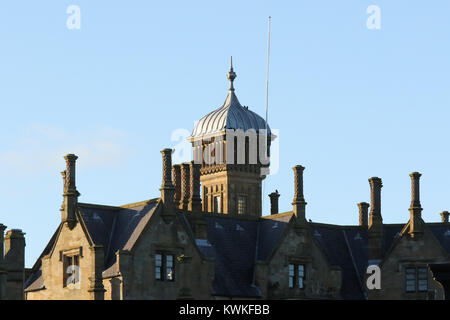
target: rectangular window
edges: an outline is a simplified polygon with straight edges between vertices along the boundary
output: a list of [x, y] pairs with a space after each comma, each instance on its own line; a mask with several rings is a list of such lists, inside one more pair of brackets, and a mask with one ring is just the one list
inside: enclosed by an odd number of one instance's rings
[[406, 268], [406, 273], [405, 271], [406, 277], [406, 292], [415, 292], [416, 290], [416, 269], [414, 268]]
[[304, 282], [305, 274], [304, 265], [298, 265], [298, 285], [300, 289], [303, 289], [304, 287]]
[[418, 291], [420, 292], [424, 292], [428, 291], [428, 268], [424, 267], [420, 267], [416, 270], [418, 270]]
[[162, 273], [162, 255], [160, 254], [156, 254], [155, 257], [155, 279], [158, 280], [163, 280]]
[[172, 255], [167, 255], [166, 258], [166, 279], [169, 281], [174, 281], [174, 256]]
[[294, 288], [294, 286], [298, 287], [300, 289], [304, 289], [305, 271], [305, 266], [302, 264], [297, 265], [293, 264], [289, 264], [288, 268], [289, 276], [289, 288]]
[[76, 284], [79, 283], [80, 279], [79, 260], [79, 255], [64, 255], [63, 253], [63, 287], [66, 287], [72, 284]]
[[405, 271], [405, 277], [406, 275], [405, 284], [406, 292], [428, 292], [428, 267], [408, 267]]
[[219, 196], [214, 196], [214, 212], [219, 213], [221, 213], [221, 197]]
[[293, 288], [294, 287], [295, 279], [295, 266], [293, 264], [289, 264], [288, 270], [289, 274], [289, 288]]
[[155, 253], [155, 279], [161, 281], [174, 281], [175, 279], [175, 260], [174, 262], [175, 257], [174, 255], [168, 254], [157, 253], [156, 255]]
[[246, 214], [246, 197], [244, 196], [238, 196], [238, 214]]

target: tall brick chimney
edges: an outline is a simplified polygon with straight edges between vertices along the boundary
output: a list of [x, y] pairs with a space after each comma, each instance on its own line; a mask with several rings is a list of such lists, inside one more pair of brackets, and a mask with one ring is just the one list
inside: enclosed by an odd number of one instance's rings
[[181, 166], [181, 191], [180, 196], [181, 194], [180, 206], [179, 208], [183, 210], [188, 210], [188, 207], [190, 195], [190, 179], [191, 181], [190, 172], [190, 164], [188, 163], [182, 163]]
[[368, 234], [369, 240], [369, 260], [380, 260], [382, 257], [382, 244], [383, 222], [381, 212], [381, 196], [382, 180], [377, 177], [370, 177], [369, 181], [371, 189], [371, 201], [369, 217], [369, 230]]
[[359, 225], [361, 226], [368, 227], [368, 213], [369, 203], [365, 202], [362, 202], [357, 204], [359, 209]]
[[72, 229], [76, 226], [76, 213], [78, 201], [80, 194], [77, 190], [75, 181], [76, 173], [76, 160], [79, 158], [73, 154], [68, 154], [64, 157], [66, 161], [66, 171], [61, 172], [64, 182], [64, 189], [63, 196], [64, 200], [61, 209], [61, 219], [62, 223], [66, 223], [69, 228]]
[[306, 221], [305, 212], [306, 203], [304, 198], [303, 191], [303, 172], [305, 167], [298, 165], [293, 167], [294, 175], [294, 187], [295, 189], [293, 203], [292, 201], [294, 215], [301, 221]]
[[271, 206], [271, 215], [278, 214], [279, 212], [279, 199], [280, 195], [278, 192], [278, 190], [274, 190], [276, 191], [269, 194]]
[[440, 213], [442, 221], [442, 223], [448, 223], [449, 221], [449, 213], [448, 211], [444, 211]]
[[410, 174], [411, 180], [411, 202], [409, 210], [410, 212], [410, 223], [409, 234], [413, 237], [419, 234], [423, 233], [424, 223], [421, 216], [422, 209], [420, 201], [420, 180], [421, 174], [418, 172], [414, 172]]
[[174, 198], [174, 203], [176, 207], [178, 207], [180, 203], [181, 197], [181, 166], [178, 164], [172, 165], [173, 181], [175, 189]]
[[172, 153], [172, 149], [166, 148], [161, 151], [162, 157], [163, 172], [162, 173], [162, 184], [160, 189], [161, 193], [161, 199], [165, 206], [166, 207], [173, 207], [174, 196], [175, 192], [175, 188], [172, 182], [172, 159], [171, 157]]
[[188, 210], [191, 211], [200, 212], [202, 209], [202, 203], [200, 195], [200, 169], [201, 165], [193, 162], [192, 160], [189, 164], [190, 179], [189, 183], [190, 189], [189, 193]]

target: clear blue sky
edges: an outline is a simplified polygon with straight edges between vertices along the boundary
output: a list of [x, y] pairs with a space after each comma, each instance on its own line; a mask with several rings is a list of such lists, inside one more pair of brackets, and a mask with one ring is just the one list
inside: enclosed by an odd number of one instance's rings
[[[267, 16], [272, 15], [272, 37], [269, 124], [280, 131], [280, 171], [266, 179], [265, 194], [277, 189], [281, 193], [280, 210], [290, 210], [293, 193], [293, 165], [306, 165], [304, 181], [308, 218], [314, 221], [339, 224], [356, 224], [358, 219], [356, 202], [369, 201], [368, 177], [377, 176], [383, 178], [382, 213], [386, 223], [406, 222], [409, 218], [410, 172], [421, 171], [421, 197], [425, 221], [439, 221], [439, 212], [450, 209], [449, 124], [450, 24], [448, 20], [450, 1], [285, 1], [87, 1], [16, 1], [1, 1], [0, 8], [0, 205], [0, 222], [11, 228], [22, 228], [26, 233], [27, 247], [26, 264], [31, 267], [59, 224], [62, 186], [63, 155], [70, 152], [78, 154], [77, 186], [83, 202], [117, 205], [158, 197], [161, 180], [161, 148], [176, 146], [170, 135], [177, 129], [191, 130], [195, 120], [222, 104], [227, 93], [227, 74], [230, 54], [234, 57], [236, 93], [242, 104], [264, 116]], [[381, 30], [368, 30], [366, 7], [375, 4], [381, 8]], [[68, 30], [66, 8], [74, 4], [81, 8], [81, 30]], [[267, 198], [264, 204], [268, 213]]]

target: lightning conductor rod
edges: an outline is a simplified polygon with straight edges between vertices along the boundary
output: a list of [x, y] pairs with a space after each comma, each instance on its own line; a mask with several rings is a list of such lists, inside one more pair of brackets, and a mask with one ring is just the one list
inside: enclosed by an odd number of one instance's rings
[[265, 119], [266, 123], [266, 129], [267, 131], [268, 117], [269, 97], [269, 72], [270, 52], [270, 41], [271, 21], [271, 16], [269, 16], [268, 19], [268, 33], [267, 52], [267, 62], [266, 81], [266, 114]]
[[[267, 149], [268, 141], [268, 131], [268, 117], [269, 95], [269, 72], [270, 50], [270, 38], [271, 20], [271, 16], [269, 16], [268, 19], [268, 32], [267, 53], [267, 61], [266, 82], [266, 104], [265, 125], [265, 130], [266, 128], [265, 136], [265, 140], [266, 142], [265, 145]], [[263, 193], [265, 196], [265, 180], [263, 180]], [[265, 206], [265, 197], [264, 195], [262, 201], [263, 199], [262, 208], [266, 207]]]

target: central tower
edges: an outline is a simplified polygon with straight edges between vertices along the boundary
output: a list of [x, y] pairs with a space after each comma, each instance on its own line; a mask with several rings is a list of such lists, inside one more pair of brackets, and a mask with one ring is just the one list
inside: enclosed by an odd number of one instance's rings
[[195, 126], [189, 139], [193, 147], [194, 162], [201, 164], [200, 179], [202, 186], [202, 208], [204, 212], [212, 212], [224, 214], [247, 215], [257, 217], [262, 215], [261, 187], [262, 181], [268, 173], [270, 152], [270, 146], [272, 135], [269, 127], [265, 120], [245, 106], [241, 105], [235, 93], [234, 82], [236, 77], [231, 60], [231, 66], [227, 76], [230, 83], [229, 91], [224, 103], [221, 107], [211, 112], [199, 120]]

